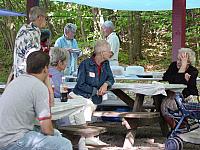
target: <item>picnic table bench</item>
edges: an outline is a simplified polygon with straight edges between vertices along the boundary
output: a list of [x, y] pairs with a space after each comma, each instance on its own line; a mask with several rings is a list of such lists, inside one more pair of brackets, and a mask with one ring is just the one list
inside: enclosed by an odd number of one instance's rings
[[136, 136], [136, 131], [137, 127], [145, 126], [146, 125], [150, 125], [159, 121], [160, 117], [160, 113], [158, 112], [124, 112], [106, 111], [95, 111], [94, 113], [93, 111], [93, 116], [98, 117], [120, 117], [122, 121], [122, 125], [126, 127], [126, 138], [125, 136], [123, 147], [126, 148], [130, 148], [134, 144], [135, 134]]
[[[87, 138], [89, 137], [100, 136], [98, 135], [107, 131], [106, 128], [102, 127], [93, 126], [79, 125], [68, 125], [70, 126], [61, 127], [57, 127], [58, 130], [62, 133], [63, 133], [63, 136], [69, 139], [70, 141], [71, 139], [72, 144], [74, 149], [77, 149], [78, 147], [78, 143], [80, 138], [82, 137]], [[94, 145], [89, 145], [94, 147], [96, 146]], [[104, 146], [108, 146], [106, 145], [101, 145]]]
[[60, 127], [56, 125], [55, 121], [64, 117], [75, 114], [83, 110], [84, 108], [84, 104], [81, 98], [73, 99], [68, 99], [68, 101], [66, 102], [59, 102], [59, 98], [55, 98], [55, 103], [53, 107], [51, 107], [52, 119], [54, 125], [62, 134], [72, 142], [74, 149], [76, 149], [80, 138], [83, 137], [85, 138], [90, 137], [97, 136], [102, 133], [106, 132], [106, 128], [102, 127], [93, 126], [79, 125], [71, 125], [63, 127]]

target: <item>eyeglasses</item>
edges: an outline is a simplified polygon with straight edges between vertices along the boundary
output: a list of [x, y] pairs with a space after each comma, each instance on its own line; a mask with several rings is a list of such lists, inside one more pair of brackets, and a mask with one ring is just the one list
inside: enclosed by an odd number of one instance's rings
[[45, 19], [45, 21], [49, 21], [49, 17], [44, 15], [41, 15], [37, 17], [43, 16], [42, 17], [46, 18]]

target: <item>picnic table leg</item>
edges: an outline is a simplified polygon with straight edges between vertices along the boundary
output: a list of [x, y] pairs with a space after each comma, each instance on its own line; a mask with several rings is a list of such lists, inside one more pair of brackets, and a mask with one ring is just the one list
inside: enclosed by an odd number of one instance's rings
[[[135, 135], [136, 137], [137, 126], [132, 122], [131, 121], [131, 120], [123, 118], [122, 123], [126, 128], [127, 130], [126, 136], [124, 142], [123, 148], [127, 149], [132, 147], [134, 145]], [[133, 112], [138, 112], [139, 110], [139, 113], [142, 109], [142, 107], [144, 99], [144, 95], [142, 94], [136, 94], [136, 97], [133, 108]]]
[[141, 112], [142, 110], [143, 103], [144, 99], [144, 95], [142, 94], [136, 94], [136, 96], [133, 108], [133, 112]]
[[166, 137], [168, 135], [169, 131], [169, 129], [167, 123], [165, 121], [163, 115], [162, 117], [161, 108], [161, 104], [164, 97], [163, 95], [155, 95], [157, 96], [153, 96], [153, 98], [157, 113], [158, 112], [160, 112], [160, 117], [161, 115], [159, 123], [161, 128], [162, 135]]
[[129, 123], [126, 119], [123, 118], [122, 121], [122, 125], [124, 125], [126, 127], [127, 131], [123, 146], [124, 149], [131, 149], [133, 147], [135, 139], [137, 127], [131, 127]]
[[134, 103], [134, 100], [130, 97], [123, 91], [120, 89], [112, 89], [111, 91], [124, 102], [130, 107], [133, 107]]

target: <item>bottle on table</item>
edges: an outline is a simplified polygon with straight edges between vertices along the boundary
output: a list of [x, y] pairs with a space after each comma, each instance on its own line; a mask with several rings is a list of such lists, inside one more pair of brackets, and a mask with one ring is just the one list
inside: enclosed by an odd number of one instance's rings
[[61, 101], [62, 102], [67, 102], [68, 100], [68, 89], [66, 84], [65, 83], [65, 77], [62, 77], [62, 81], [60, 87]]

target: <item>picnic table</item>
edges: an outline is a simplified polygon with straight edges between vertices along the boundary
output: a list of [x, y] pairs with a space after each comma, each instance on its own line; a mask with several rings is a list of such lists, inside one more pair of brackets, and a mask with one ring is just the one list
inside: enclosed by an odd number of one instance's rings
[[[186, 86], [187, 85], [177, 84], [161, 84], [157, 83], [153, 84], [135, 83], [114, 83], [111, 90], [117, 96], [130, 107], [132, 108], [132, 113], [125, 113], [123, 112], [111, 114], [113, 113], [108, 113], [108, 115], [112, 115], [122, 117], [123, 119], [123, 123], [126, 127], [128, 131], [124, 142], [124, 147], [128, 146], [129, 147], [133, 145], [136, 132], [137, 132], [137, 127], [141, 125], [140, 121], [141, 122], [146, 124], [145, 125], [154, 121], [159, 121], [161, 129], [162, 134], [166, 136], [167, 135], [169, 131], [168, 127], [166, 123], [160, 114], [160, 107], [162, 100], [166, 95], [167, 97], [167, 91], [169, 90], [175, 92], [179, 92], [183, 90]], [[73, 99], [71, 100], [69, 99], [66, 103], [64, 108], [64, 103], [56, 104], [54, 108], [52, 108], [52, 115], [54, 119], [58, 119], [59, 117], [63, 117], [64, 113], [61, 110], [65, 111], [65, 115], [73, 113], [73, 108], [79, 107], [83, 106], [77, 101]], [[144, 100], [144, 96], [145, 96], [148, 95], [152, 96], [155, 104], [156, 110], [156, 112], [142, 112], [142, 108]], [[130, 96], [125, 93], [126, 89], [132, 91], [136, 93], [136, 97], [134, 101]], [[75, 87], [76, 83], [77, 82], [68, 82], [66, 83], [69, 89], [73, 89]], [[70, 101], [74, 102], [74, 106], [70, 106]], [[59, 115], [56, 114], [56, 112], [59, 112]], [[99, 114], [97, 115], [101, 115], [103, 114]], [[66, 105], [69, 104], [68, 106]]]
[[[112, 87], [111, 91], [125, 103], [130, 107], [131, 107], [133, 112], [141, 112], [143, 107], [144, 97], [146, 95], [152, 96], [155, 104], [156, 110], [158, 112], [160, 112], [160, 106], [163, 98], [167, 96], [167, 95], [166, 91], [171, 90], [169, 91], [176, 92], [181, 92], [186, 86], [187, 85], [179, 84], [161, 84], [157, 83], [153, 84], [135, 83], [114, 83], [114, 85]], [[161, 116], [160, 124], [162, 133], [165, 137], [168, 134], [169, 130], [167, 125], [162, 117]], [[130, 96], [125, 93], [126, 90], [129, 90], [134, 92], [135, 94], [136, 92], [136, 97], [134, 101]], [[76, 83], [77, 82], [68, 82], [66, 83], [69, 89], [73, 89]]]

